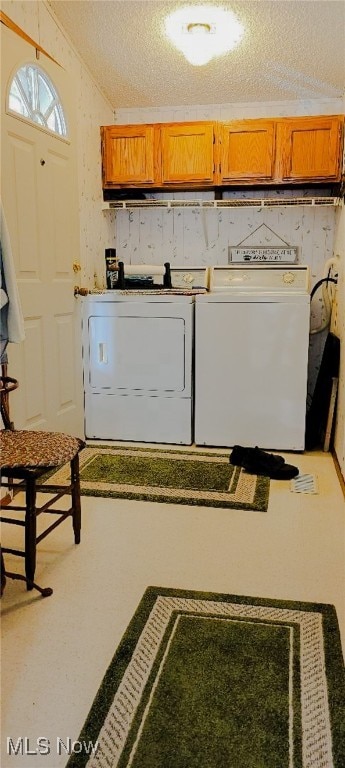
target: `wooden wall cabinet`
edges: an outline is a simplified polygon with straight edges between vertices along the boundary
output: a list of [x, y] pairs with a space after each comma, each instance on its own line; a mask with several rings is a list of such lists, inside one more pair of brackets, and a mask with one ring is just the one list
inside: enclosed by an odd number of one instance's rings
[[274, 179], [275, 165], [275, 145], [276, 125], [274, 120], [257, 120], [233, 121], [219, 124], [219, 154], [220, 162], [218, 183], [222, 185], [241, 182], [247, 184], [271, 181]]
[[127, 187], [185, 187], [183, 188], [213, 186], [215, 182], [214, 169], [214, 160], [215, 124], [211, 122], [198, 122], [196, 123], [179, 123], [109, 126], [101, 127], [102, 151], [102, 166], [103, 188], [108, 189]]
[[215, 135], [215, 124], [211, 122], [197, 122], [195, 123], [179, 123], [161, 124], [160, 129], [160, 151], [161, 173], [161, 183], [163, 187], [167, 185], [181, 185], [191, 187], [196, 186], [213, 186], [215, 182], [215, 161], [214, 157]]
[[315, 116], [303, 118], [299, 117], [267, 120], [246, 120], [220, 124], [219, 136], [220, 150], [219, 182], [221, 185], [262, 183], [275, 184], [330, 181], [341, 180], [341, 154], [343, 131], [343, 116]]
[[292, 118], [277, 122], [277, 174], [282, 181], [294, 182], [328, 180], [339, 180], [341, 173], [341, 156], [343, 121], [340, 116], [316, 116], [318, 117]]
[[160, 181], [160, 166], [158, 166], [158, 130], [156, 125], [139, 124], [137, 125], [118, 125], [101, 127], [102, 159], [102, 171], [103, 189], [109, 189], [127, 187], [145, 187], [156, 186]]
[[201, 121], [197, 122], [111, 126], [101, 127], [103, 189], [135, 188], [182, 189], [250, 185], [280, 185], [306, 182], [341, 181], [344, 117], [339, 115], [233, 121], [221, 123]]

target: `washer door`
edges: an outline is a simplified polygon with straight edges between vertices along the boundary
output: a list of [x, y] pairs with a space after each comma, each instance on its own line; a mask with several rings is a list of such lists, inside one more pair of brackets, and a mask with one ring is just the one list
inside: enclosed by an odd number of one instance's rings
[[186, 323], [184, 317], [163, 317], [158, 315], [159, 309], [155, 317], [126, 315], [122, 316], [93, 316], [89, 318], [89, 384], [92, 391], [101, 391], [106, 389], [115, 394], [168, 394], [181, 393], [188, 394], [191, 387], [191, 377], [186, 358]]

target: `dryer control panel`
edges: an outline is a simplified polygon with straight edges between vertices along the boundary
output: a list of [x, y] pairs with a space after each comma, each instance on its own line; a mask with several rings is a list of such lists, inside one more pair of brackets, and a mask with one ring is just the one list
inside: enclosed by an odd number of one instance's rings
[[171, 278], [172, 288], [185, 289], [207, 289], [209, 281], [209, 271], [208, 267], [171, 267]]

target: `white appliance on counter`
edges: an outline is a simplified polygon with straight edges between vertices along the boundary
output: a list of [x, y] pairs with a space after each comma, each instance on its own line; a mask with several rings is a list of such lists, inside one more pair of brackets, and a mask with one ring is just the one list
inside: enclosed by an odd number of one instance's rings
[[[159, 285], [156, 290], [109, 290], [100, 294], [91, 294], [83, 299], [83, 354], [85, 405], [85, 432], [87, 438], [182, 444], [191, 444], [193, 440], [192, 412], [193, 390], [192, 368], [193, 364], [193, 341], [195, 285], [206, 285], [206, 269], [198, 270], [171, 269], [171, 289]], [[141, 266], [139, 276], [147, 271]], [[130, 272], [135, 274], [136, 268], [132, 267]]]
[[307, 385], [310, 304], [308, 267], [300, 265], [262, 265], [235, 265], [211, 268], [209, 294], [196, 296], [195, 317], [195, 441], [197, 445], [230, 446], [237, 444], [250, 447], [258, 446], [265, 449], [304, 450]]

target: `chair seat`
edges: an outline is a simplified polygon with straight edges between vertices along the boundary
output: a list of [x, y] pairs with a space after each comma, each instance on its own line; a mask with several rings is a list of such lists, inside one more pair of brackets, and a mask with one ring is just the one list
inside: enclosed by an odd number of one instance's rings
[[70, 436], [64, 433], [21, 430], [2, 430], [0, 434], [0, 445], [1, 467], [6, 468], [35, 468], [40, 467], [44, 468], [57, 467], [71, 461], [74, 456], [86, 445], [81, 439]]

